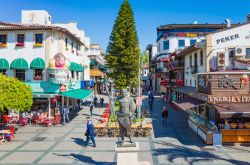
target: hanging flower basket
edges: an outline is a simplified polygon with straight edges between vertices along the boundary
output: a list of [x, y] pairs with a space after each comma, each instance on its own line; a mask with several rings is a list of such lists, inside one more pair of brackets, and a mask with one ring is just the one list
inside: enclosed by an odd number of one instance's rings
[[24, 47], [24, 43], [21, 43], [17, 42], [16, 45], [16, 47]]
[[44, 45], [40, 43], [36, 43], [32, 46], [37, 47], [42, 47]]
[[5, 43], [0, 43], [0, 47], [5, 48], [3, 47], [7, 47], [7, 44]]

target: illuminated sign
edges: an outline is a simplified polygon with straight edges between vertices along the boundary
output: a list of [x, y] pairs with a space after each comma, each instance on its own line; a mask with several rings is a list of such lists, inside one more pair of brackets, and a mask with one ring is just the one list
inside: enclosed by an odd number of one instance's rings
[[183, 33], [177, 33], [176, 36], [181, 37], [191, 37], [204, 36], [204, 33], [192, 33], [194, 32], [187, 33], [181, 32]]

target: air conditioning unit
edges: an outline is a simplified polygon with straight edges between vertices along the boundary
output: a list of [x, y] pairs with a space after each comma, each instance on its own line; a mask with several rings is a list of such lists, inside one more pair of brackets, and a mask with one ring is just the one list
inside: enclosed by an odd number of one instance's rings
[[224, 67], [225, 65], [225, 53], [223, 52], [219, 52], [217, 53], [218, 65], [220, 67]]
[[242, 47], [236, 47], [235, 50], [235, 56], [238, 57], [242, 57], [246, 55], [246, 48]]

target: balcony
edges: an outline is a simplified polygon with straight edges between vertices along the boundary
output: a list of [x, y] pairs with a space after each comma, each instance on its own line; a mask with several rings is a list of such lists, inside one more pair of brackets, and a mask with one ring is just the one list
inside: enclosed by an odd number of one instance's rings
[[194, 74], [198, 73], [198, 66], [192, 66], [191, 69], [191, 73]]

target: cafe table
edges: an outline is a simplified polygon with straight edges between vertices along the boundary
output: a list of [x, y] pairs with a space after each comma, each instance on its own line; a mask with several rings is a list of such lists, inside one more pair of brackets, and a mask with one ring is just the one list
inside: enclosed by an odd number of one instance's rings
[[2, 134], [3, 136], [1, 141], [4, 142], [5, 142], [5, 135], [4, 137], [5, 134], [10, 133], [10, 130], [0, 130], [0, 134]]

